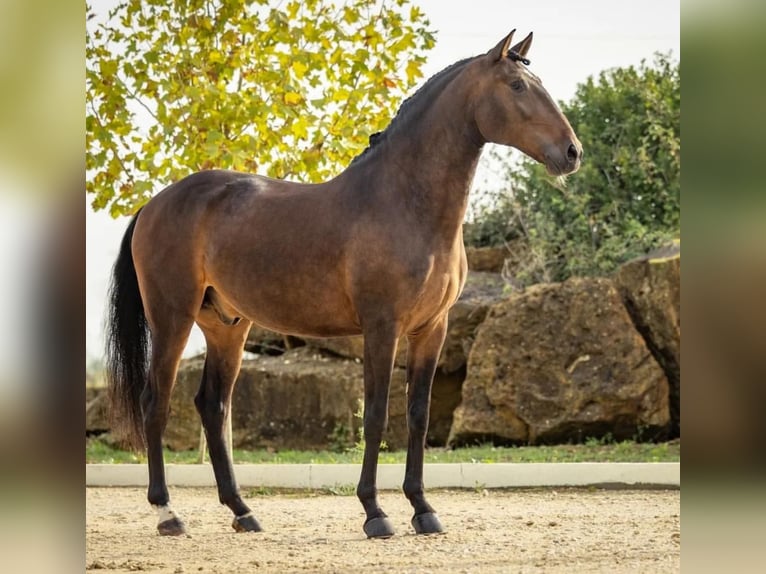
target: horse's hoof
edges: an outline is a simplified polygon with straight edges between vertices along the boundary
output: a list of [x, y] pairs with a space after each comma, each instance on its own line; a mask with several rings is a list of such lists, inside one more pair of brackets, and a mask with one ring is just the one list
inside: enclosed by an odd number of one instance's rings
[[363, 527], [364, 531], [368, 538], [381, 538], [383, 539], [392, 537], [394, 534], [393, 526], [387, 517], [378, 517], [368, 520]]
[[178, 536], [186, 534], [185, 524], [177, 517], [172, 518], [159, 523], [157, 527], [159, 534], [163, 536]]
[[235, 517], [232, 524], [235, 531], [240, 532], [261, 532], [263, 529], [251, 512], [242, 516]]
[[411, 523], [417, 534], [436, 534], [445, 532], [436, 514], [431, 512], [421, 514], [413, 516]]

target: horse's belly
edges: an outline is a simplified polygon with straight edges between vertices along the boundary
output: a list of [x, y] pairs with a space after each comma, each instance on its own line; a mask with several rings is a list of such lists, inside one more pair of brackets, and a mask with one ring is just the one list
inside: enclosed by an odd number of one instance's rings
[[311, 280], [305, 275], [295, 274], [289, 277], [278, 278], [262, 277], [253, 280], [251, 286], [229, 289], [222, 285], [215, 288], [221, 291], [227, 301], [240, 315], [264, 328], [290, 335], [312, 337], [331, 337], [361, 334], [359, 322], [350, 300], [345, 295], [343, 289], [328, 277]]
[[246, 313], [247, 319], [260, 326], [280, 333], [302, 337], [319, 337], [317, 338], [348, 336], [361, 334], [361, 330], [355, 318], [347, 317], [321, 312], [306, 312], [306, 308], [289, 310], [291, 309], [259, 308], [254, 307]]

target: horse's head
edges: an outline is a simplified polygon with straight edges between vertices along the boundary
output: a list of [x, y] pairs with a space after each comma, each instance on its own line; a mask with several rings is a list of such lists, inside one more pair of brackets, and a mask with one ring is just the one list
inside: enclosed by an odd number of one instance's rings
[[472, 94], [475, 123], [482, 136], [486, 141], [515, 147], [539, 162], [543, 163], [551, 175], [562, 175], [575, 172], [579, 168], [582, 155], [582, 146], [565, 117], [538, 78], [527, 70], [525, 64], [529, 63], [526, 57], [532, 42], [532, 33], [519, 43], [511, 47], [514, 30], [483, 57], [478, 58], [474, 69]]

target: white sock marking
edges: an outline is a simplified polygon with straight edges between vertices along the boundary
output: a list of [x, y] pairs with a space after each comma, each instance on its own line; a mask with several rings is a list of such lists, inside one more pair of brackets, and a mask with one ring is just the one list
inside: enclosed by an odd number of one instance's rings
[[156, 505], [151, 505], [158, 513], [159, 519], [159, 523], [165, 522], [169, 520], [178, 519], [176, 514], [169, 505], [162, 505], [164, 506]]

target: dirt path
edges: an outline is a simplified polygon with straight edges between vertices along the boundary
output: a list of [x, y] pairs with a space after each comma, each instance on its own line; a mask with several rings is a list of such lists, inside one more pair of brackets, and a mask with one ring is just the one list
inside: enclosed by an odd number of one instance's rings
[[255, 534], [236, 534], [230, 527], [231, 517], [227, 509], [219, 505], [214, 489], [176, 488], [171, 493], [175, 510], [185, 519], [190, 535], [177, 538], [160, 538], [155, 531], [156, 516], [146, 503], [144, 488], [87, 488], [86, 493], [86, 570], [96, 572], [150, 571], [159, 573], [312, 572], [351, 572], [357, 574], [399, 572], [521, 572], [571, 573], [590, 572], [655, 572], [664, 574], [680, 571], [680, 491], [592, 491], [584, 490], [484, 491], [433, 491], [429, 498], [449, 533], [439, 536], [415, 537], [409, 523], [411, 509], [401, 493], [382, 492], [381, 504], [394, 523], [398, 535], [388, 540], [368, 541], [361, 530], [363, 512], [354, 496], [310, 495], [253, 495], [248, 498], [266, 532]]

